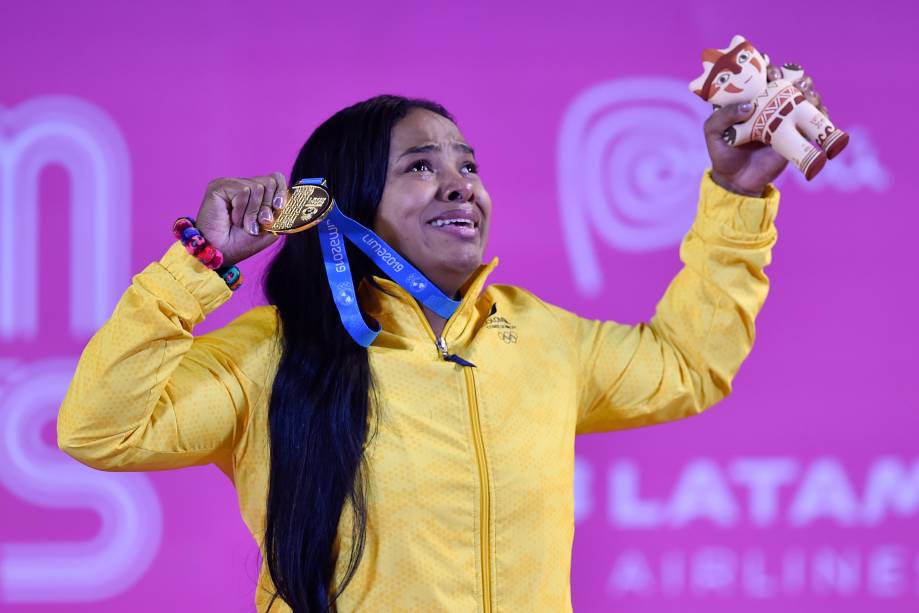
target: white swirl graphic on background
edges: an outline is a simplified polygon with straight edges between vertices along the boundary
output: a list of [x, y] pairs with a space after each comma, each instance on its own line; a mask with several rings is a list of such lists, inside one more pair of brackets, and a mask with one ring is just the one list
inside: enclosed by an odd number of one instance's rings
[[679, 242], [690, 226], [695, 214], [700, 177], [708, 164], [702, 127], [711, 107], [693, 98], [683, 81], [666, 78], [632, 78], [604, 82], [582, 92], [567, 109], [562, 120], [557, 157], [559, 202], [565, 239], [577, 288], [582, 294], [595, 295], [602, 291], [604, 281], [594, 240], [597, 235], [609, 246], [625, 251], [640, 252], [663, 248]]

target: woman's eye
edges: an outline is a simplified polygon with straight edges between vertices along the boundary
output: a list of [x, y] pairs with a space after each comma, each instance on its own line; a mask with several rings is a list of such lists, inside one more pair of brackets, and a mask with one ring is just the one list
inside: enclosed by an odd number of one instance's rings
[[741, 63], [745, 63], [749, 58], [749, 54], [744, 52], [738, 55], [738, 62]]
[[430, 172], [431, 168], [430, 164], [425, 160], [420, 160], [413, 163], [409, 168], [409, 172]]
[[721, 74], [717, 79], [718, 83], [720, 84], [724, 84], [728, 82], [729, 78], [730, 78], [728, 74]]

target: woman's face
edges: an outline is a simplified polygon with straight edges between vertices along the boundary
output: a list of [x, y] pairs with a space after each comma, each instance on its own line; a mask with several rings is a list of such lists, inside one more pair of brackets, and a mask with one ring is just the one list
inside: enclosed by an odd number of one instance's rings
[[386, 182], [373, 229], [395, 249], [407, 258], [446, 293], [455, 292], [481, 262], [488, 235], [491, 201], [480, 180], [473, 152], [453, 122], [433, 112], [416, 108], [409, 112], [392, 130]]

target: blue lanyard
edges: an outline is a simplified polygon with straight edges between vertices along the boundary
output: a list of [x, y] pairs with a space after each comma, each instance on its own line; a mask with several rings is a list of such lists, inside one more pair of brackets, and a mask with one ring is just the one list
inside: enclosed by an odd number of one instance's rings
[[[329, 285], [342, 322], [348, 332], [357, 343], [368, 348], [382, 329], [372, 330], [365, 322], [358, 306], [356, 293], [345, 246], [346, 238], [377, 264], [380, 269], [418, 301], [444, 319], [451, 317], [461, 302], [449, 298], [417, 269], [376, 234], [358, 222], [342, 213], [334, 202], [327, 217], [317, 225]], [[301, 179], [300, 184], [321, 185], [323, 178]]]

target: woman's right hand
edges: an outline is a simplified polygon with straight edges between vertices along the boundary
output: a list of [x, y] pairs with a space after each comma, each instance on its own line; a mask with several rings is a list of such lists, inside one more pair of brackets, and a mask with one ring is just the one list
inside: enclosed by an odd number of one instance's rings
[[273, 244], [280, 236], [264, 231], [263, 227], [273, 223], [276, 212], [284, 206], [287, 196], [287, 180], [281, 172], [275, 172], [268, 176], [248, 178], [217, 178], [208, 184], [205, 195], [195, 220], [195, 225], [207, 241], [223, 254], [225, 266], [236, 264]]

